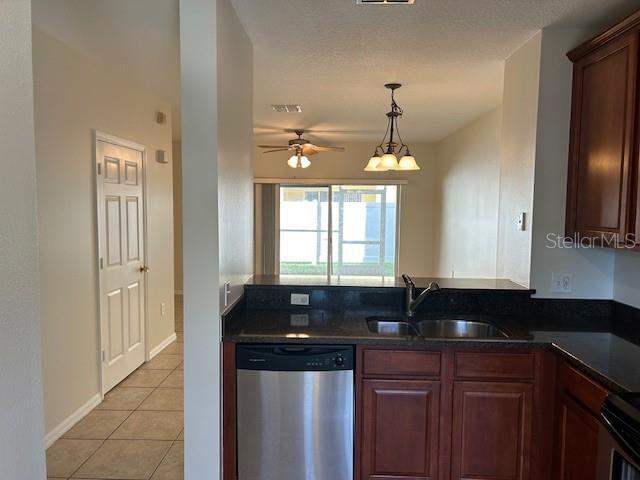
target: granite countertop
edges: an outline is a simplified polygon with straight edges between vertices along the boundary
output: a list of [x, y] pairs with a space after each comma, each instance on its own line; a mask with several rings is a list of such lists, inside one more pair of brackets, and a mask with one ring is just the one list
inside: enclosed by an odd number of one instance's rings
[[[337, 311], [322, 309], [249, 309], [241, 308], [224, 318], [223, 340], [240, 343], [317, 343], [362, 344], [390, 345], [431, 348], [451, 346], [475, 348], [553, 348], [561, 352], [569, 361], [587, 371], [613, 391], [640, 391], [640, 346], [608, 332], [586, 331], [576, 331], [575, 325], [564, 326], [554, 320], [552, 329], [546, 319], [514, 315], [463, 315], [457, 316], [471, 320], [476, 319], [492, 323], [509, 334], [509, 338], [475, 339], [437, 339], [414, 336], [386, 336], [369, 332], [366, 319], [373, 316], [397, 318], [402, 315], [396, 310], [352, 309]], [[421, 314], [419, 318], [438, 318], [444, 315]], [[445, 315], [450, 319], [457, 315]]]
[[[330, 287], [354, 287], [387, 288], [405, 288], [404, 282], [401, 277], [387, 276], [372, 276], [368, 277], [354, 276], [318, 276], [268, 275], [257, 275], [250, 278], [244, 287], [291, 287], [296, 286], [311, 287], [315, 286]], [[443, 278], [411, 277], [418, 288], [427, 288], [431, 282], [437, 282], [442, 289], [479, 290], [487, 291], [498, 290], [510, 290], [522, 292], [534, 292], [529, 289], [509, 280], [503, 279]]]

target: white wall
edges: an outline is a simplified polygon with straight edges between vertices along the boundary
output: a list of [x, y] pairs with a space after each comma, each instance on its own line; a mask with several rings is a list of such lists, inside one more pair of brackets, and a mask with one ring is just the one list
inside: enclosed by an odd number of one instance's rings
[[538, 104], [538, 91], [541, 36], [539, 32], [506, 60], [505, 64], [501, 145], [499, 217], [497, 271], [499, 278], [508, 278], [528, 287], [531, 256], [531, 228], [529, 224], [526, 231], [518, 231], [516, 225], [520, 212], [526, 212], [530, 224], [533, 205], [533, 190]]
[[[254, 175], [258, 178], [279, 178], [348, 179], [370, 179], [373, 184], [378, 180], [408, 179], [408, 184], [401, 187], [399, 255], [398, 263], [400, 272], [418, 276], [434, 276], [436, 271], [435, 258], [438, 239], [436, 235], [437, 229], [438, 209], [436, 189], [438, 180], [435, 147], [427, 143], [410, 143], [411, 151], [422, 169], [418, 172], [364, 172], [363, 169], [371, 155], [374, 146], [374, 142], [350, 142], [341, 144], [346, 147], [344, 152], [318, 154], [311, 157], [311, 166], [306, 169], [291, 169], [286, 162], [289, 156], [286, 152], [282, 153], [264, 154], [262, 149], [256, 148], [254, 155]], [[316, 139], [312, 135], [308, 135], [310, 140]]]
[[183, 251], [182, 226], [182, 143], [178, 141], [174, 141], [172, 145], [173, 159], [173, 209], [174, 231], [174, 287], [176, 292], [183, 293]]
[[[592, 36], [593, 32], [574, 29], [544, 29], [541, 34], [540, 75], [538, 102], [538, 112], [535, 157], [535, 178], [530, 286], [536, 289], [538, 296], [548, 298], [576, 298], [611, 299], [613, 294], [614, 251], [607, 249], [585, 249], [549, 248], [548, 234], [565, 235], [565, 220], [572, 80], [572, 64], [566, 56], [566, 52]], [[569, 294], [551, 294], [551, 281], [553, 272], [573, 274], [573, 292]]]
[[502, 112], [499, 108], [484, 115], [440, 142], [436, 146], [437, 169], [436, 173], [438, 198], [437, 205], [439, 213], [438, 248], [436, 255], [436, 275], [442, 277], [496, 278], [496, 274], [500, 167], [500, 143]]
[[[150, 350], [174, 333], [172, 201], [172, 173], [170, 164], [158, 164], [154, 159], [156, 149], [164, 149], [171, 163], [171, 123], [155, 124], [155, 111], [170, 112], [168, 105], [100, 65], [96, 65], [59, 41], [36, 28], [34, 32], [34, 75], [35, 107], [41, 282], [41, 298], [46, 432], [51, 431], [99, 392], [99, 332], [97, 282], [97, 261], [92, 128], [144, 144], [148, 151], [147, 174], [147, 250], [149, 267], [148, 287], [150, 330], [147, 335]], [[166, 314], [161, 316], [160, 305], [166, 303]]]
[[[230, 3], [226, 0], [207, 1], [195, 0], [181, 0], [180, 5], [181, 38], [183, 220], [183, 235], [185, 330], [185, 479], [220, 478], [220, 347], [221, 331], [219, 290], [223, 281], [230, 279], [238, 282], [252, 272], [252, 180], [250, 159], [252, 127], [252, 47]], [[238, 255], [239, 259], [230, 259], [228, 255]]]
[[640, 253], [636, 252], [618, 251], [615, 254], [615, 268], [613, 288], [613, 298], [617, 301], [640, 309]]
[[0, 476], [4, 479], [45, 479], [40, 320], [38, 304], [39, 286], [36, 204], [36, 183], [34, 138], [31, 24], [30, 2], [14, 0], [0, 2], [0, 86], [0, 156], [2, 167], [0, 178], [0, 386]]
[[[220, 0], [218, 4], [218, 111], [220, 121], [218, 125], [218, 179], [220, 272], [220, 303], [223, 309], [229, 306], [242, 295], [244, 282], [253, 274], [253, 181], [252, 158], [253, 122], [253, 47], [229, 0]], [[230, 282], [231, 292], [225, 304], [224, 282]]]

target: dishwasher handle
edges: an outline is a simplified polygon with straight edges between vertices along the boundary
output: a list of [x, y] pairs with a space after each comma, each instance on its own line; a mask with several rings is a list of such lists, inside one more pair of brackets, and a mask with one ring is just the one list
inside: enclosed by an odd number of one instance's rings
[[279, 345], [237, 345], [236, 350], [236, 368], [244, 370], [300, 371], [320, 371], [353, 370], [354, 362], [353, 346], [335, 345], [320, 346], [314, 345], [300, 345], [283, 344]]

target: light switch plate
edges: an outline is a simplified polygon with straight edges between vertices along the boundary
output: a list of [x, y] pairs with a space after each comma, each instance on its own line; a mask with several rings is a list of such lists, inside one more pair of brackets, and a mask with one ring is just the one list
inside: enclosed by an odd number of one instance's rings
[[300, 294], [292, 293], [291, 295], [291, 299], [290, 301], [291, 305], [299, 305], [308, 306], [309, 304], [309, 294]]
[[572, 293], [573, 289], [573, 273], [552, 273], [552, 277], [551, 292], [565, 294]]

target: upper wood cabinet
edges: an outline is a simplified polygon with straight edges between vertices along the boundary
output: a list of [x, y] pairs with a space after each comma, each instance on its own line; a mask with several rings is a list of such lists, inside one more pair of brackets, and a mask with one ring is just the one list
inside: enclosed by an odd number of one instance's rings
[[638, 214], [638, 178], [640, 143], [640, 118], [638, 114], [638, 95], [640, 84], [638, 72], [640, 32], [640, 12], [622, 23], [570, 52], [568, 56], [574, 63], [572, 108], [566, 219], [566, 232], [568, 236], [594, 239], [605, 246], [615, 247], [628, 241], [640, 225]]

